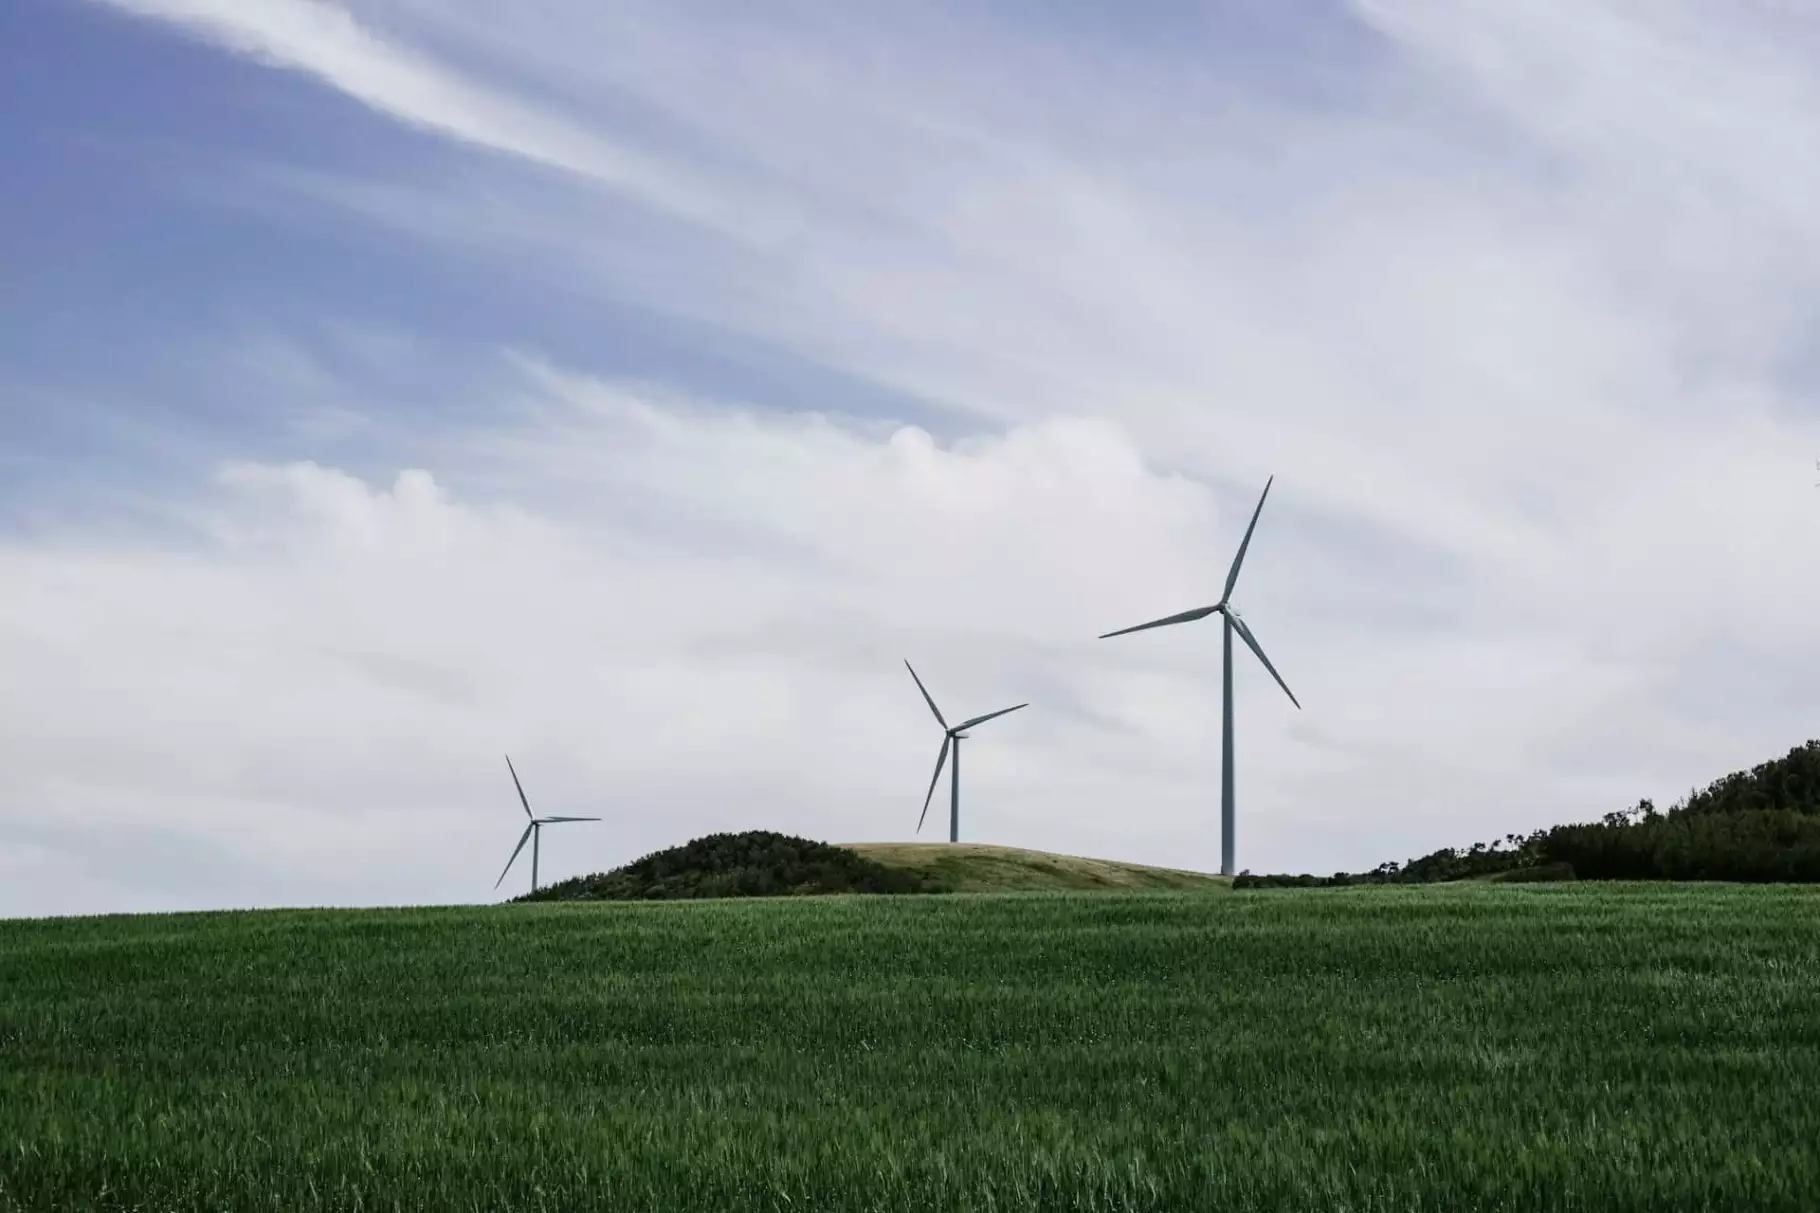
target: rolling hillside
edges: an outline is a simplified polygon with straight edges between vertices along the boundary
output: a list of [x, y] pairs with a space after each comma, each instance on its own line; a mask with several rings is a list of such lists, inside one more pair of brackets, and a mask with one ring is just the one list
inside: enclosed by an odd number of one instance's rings
[[345, 1210], [869, 1210], [875, 1213], [1165, 1213], [1176, 1210], [1561, 1210], [1810, 1210], [1820, 1185], [1820, 997], [1811, 976], [1820, 912], [1815, 890], [1784, 887], [1457, 884], [1256, 897], [1053, 892], [998, 896], [733, 898], [360, 911], [279, 911], [0, 922], [0, 1210], [335, 1213]]

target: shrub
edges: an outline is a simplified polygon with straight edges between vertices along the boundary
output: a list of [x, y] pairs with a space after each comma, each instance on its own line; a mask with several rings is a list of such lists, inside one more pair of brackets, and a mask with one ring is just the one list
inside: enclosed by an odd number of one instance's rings
[[834, 845], [766, 831], [711, 834], [677, 847], [655, 852], [613, 871], [572, 878], [515, 899], [521, 901], [602, 900], [648, 900], [854, 893], [898, 894], [936, 891], [919, 874], [889, 867]]
[[1563, 862], [1548, 862], [1498, 873], [1487, 878], [1490, 882], [1505, 883], [1560, 881], [1571, 881], [1577, 879], [1577, 874], [1571, 864]]

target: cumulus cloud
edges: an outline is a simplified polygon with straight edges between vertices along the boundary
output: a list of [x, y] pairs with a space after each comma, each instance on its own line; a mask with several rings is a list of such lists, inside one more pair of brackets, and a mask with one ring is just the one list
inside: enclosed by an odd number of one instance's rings
[[[1364, 0], [1348, 9], [1344, 59], [1248, 76], [1201, 44], [1106, 46], [1081, 32], [932, 8], [858, 24], [809, 9], [698, 22], [667, 6], [550, 4], [520, 23], [475, 3], [115, 0], [239, 52], [302, 70], [404, 122], [556, 168], [566, 184], [494, 164], [463, 179], [311, 179], [312, 206], [562, 292], [582, 317], [594, 301], [632, 302], [851, 376], [919, 414], [912, 421], [816, 404], [781, 409], [524, 352], [505, 357], [489, 420], [398, 443], [385, 470], [245, 459], [179, 501], [189, 534], [129, 541], [68, 526], [0, 546], [0, 627], [6, 831], [53, 875], [14, 884], [3, 910], [287, 899], [382, 901], [482, 897], [514, 834], [500, 749], [512, 747], [536, 804], [608, 815], [547, 847], [549, 871], [595, 868], [711, 828], [762, 825], [831, 837], [900, 837], [912, 824], [938, 739], [899, 662], [909, 656], [957, 712], [1033, 700], [969, 753], [970, 836], [1160, 862], [1217, 862], [1217, 627], [1094, 641], [1099, 631], [1212, 601], [1257, 488], [1280, 473], [1238, 597], [1306, 711], [1297, 713], [1249, 662], [1240, 672], [1241, 863], [1259, 869], [1352, 867], [1661, 798], [1802, 740], [1818, 652], [1809, 624], [1820, 583], [1809, 301], [1816, 291], [1811, 23], [1774, 6], [1474, 5]], [[626, 238], [624, 199], [679, 213], [763, 216]], [[205, 860], [150, 872], [101, 842], [118, 830]], [[636, 163], [616, 157], [662, 126], [671, 141]]]
[[[1100, 805], [1121, 772], [1152, 785], [1174, 766], [1183, 798], [1198, 799], [1204, 771], [1178, 761], [1150, 770], [1128, 717], [1147, 708], [1208, 723], [1207, 705], [1155, 660], [1122, 671], [1092, 646], [1095, 627], [1139, 605], [1134, 586], [1214, 521], [1205, 490], [1149, 469], [1112, 424], [1068, 419], [947, 450], [913, 427], [871, 437], [825, 419], [666, 409], [623, 388], [543, 372], [535, 386], [557, 410], [548, 429], [502, 445], [506, 466], [565, 486], [561, 521], [505, 504], [462, 500], [416, 468], [379, 487], [315, 464], [229, 466], [195, 514], [199, 529], [186, 549], [10, 545], [2, 558], [14, 595], [0, 642], [33, 701], [9, 700], [7, 803], [45, 805], [29, 830], [81, 853], [86, 837], [126, 827], [206, 837], [240, 865], [281, 872], [329, 896], [472, 898], [513, 808], [498, 752], [512, 746], [538, 805], [603, 812], [610, 826], [561, 838], [551, 870], [622, 860], [688, 832], [762, 825], [836, 838], [907, 835], [937, 736], [900, 662], [913, 657], [942, 701], [963, 714], [1034, 696], [1045, 710], [976, 744], [967, 771], [970, 834], [1116, 840]], [[122, 899], [181, 894], [190, 882], [116, 858]], [[1103, 733], [1109, 721], [1137, 748], [1118, 755]], [[1084, 554], [1101, 562], [1102, 577], [1070, 576]], [[1157, 839], [1179, 830], [1161, 813]]]

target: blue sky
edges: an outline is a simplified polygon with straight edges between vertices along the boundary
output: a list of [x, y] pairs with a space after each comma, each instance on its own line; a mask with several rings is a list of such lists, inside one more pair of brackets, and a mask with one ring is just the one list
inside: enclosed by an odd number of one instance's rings
[[551, 1], [507, 11], [474, 0], [21, 0], [0, 11], [0, 558], [11, 602], [0, 618], [0, 912], [482, 899], [514, 833], [499, 751], [512, 747], [535, 797], [611, 819], [544, 857], [551, 873], [605, 867], [711, 828], [771, 827], [843, 840], [907, 835], [934, 751], [903, 657], [964, 712], [1031, 698], [969, 754], [969, 837], [1155, 862], [1217, 863], [1217, 630], [1210, 625], [1097, 643], [1099, 631], [1210, 601], [1263, 478], [1279, 476], [1238, 598], [1306, 710], [1295, 712], [1254, 665], [1240, 670], [1241, 863], [1258, 869], [1335, 870], [1661, 799], [1804, 740], [1816, 663], [1814, 309], [1819, 283], [1816, 21], [1795, 4], [1456, 3], [937, 5], [875, 10]]

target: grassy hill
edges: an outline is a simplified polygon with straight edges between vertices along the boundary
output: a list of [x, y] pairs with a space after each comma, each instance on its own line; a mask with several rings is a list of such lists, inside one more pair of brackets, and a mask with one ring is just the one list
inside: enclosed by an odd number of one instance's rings
[[386, 911], [309, 911], [0, 922], [0, 1209], [312, 1212], [345, 1209], [939, 1210], [1523, 1210], [1808, 1209], [1820, 1187], [1820, 987], [1820, 891], [1788, 887], [1456, 884], [1246, 897], [1130, 894], [749, 899], [574, 903]]
[[1093, 891], [1190, 889], [1226, 891], [1231, 882], [1208, 874], [981, 844], [905, 843], [830, 844], [768, 831], [713, 834], [647, 855], [614, 871], [571, 878], [519, 897], [517, 901], [656, 900], [844, 894], [967, 893], [1058, 890]]
[[922, 876], [931, 890], [951, 892], [995, 892], [1049, 890], [1099, 891], [1157, 889], [1224, 891], [1230, 888], [1230, 879], [1204, 873], [1063, 855], [1039, 851], [976, 843], [851, 843], [839, 845], [881, 865]]

